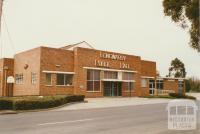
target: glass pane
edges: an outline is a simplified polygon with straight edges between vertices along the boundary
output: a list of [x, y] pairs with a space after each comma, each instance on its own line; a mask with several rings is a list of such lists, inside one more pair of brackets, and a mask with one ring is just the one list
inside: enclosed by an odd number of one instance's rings
[[87, 91], [93, 91], [93, 81], [87, 81]]
[[100, 91], [100, 81], [94, 81], [94, 91]]
[[93, 71], [95, 70], [87, 70], [87, 80], [93, 80]]
[[126, 90], [128, 90], [128, 82], [124, 82], [123, 84], [123, 88]]
[[107, 79], [117, 79], [118, 77], [118, 72], [109, 71], [105, 71], [104, 74], [104, 78]]
[[142, 79], [141, 83], [142, 81], [142, 87], [147, 87], [147, 80], [146, 79]]
[[94, 72], [94, 80], [100, 80], [100, 71], [96, 70]]
[[57, 85], [64, 85], [64, 74], [57, 74]]
[[46, 74], [46, 85], [51, 85], [52, 84], [51, 81], [52, 81], [51, 78], [51, 74]]
[[72, 85], [73, 75], [69, 74], [66, 74], [65, 77], [65, 85]]

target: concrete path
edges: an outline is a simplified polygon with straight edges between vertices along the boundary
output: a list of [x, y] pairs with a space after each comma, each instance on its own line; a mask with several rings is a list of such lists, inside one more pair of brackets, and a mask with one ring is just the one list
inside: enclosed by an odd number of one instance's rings
[[145, 98], [133, 97], [129, 98], [123, 97], [115, 98], [86, 98], [87, 103], [80, 103], [66, 106], [55, 110], [55, 111], [72, 110], [84, 109], [101, 108], [115, 107], [128, 106], [144, 105], [147, 104], [156, 104], [167, 103], [172, 99], [159, 99]]
[[187, 93], [187, 95], [190, 95], [196, 97], [199, 101], [200, 99], [200, 93]]
[[[167, 103], [172, 99], [158, 98], [148, 98], [130, 97], [118, 97], [114, 98], [114, 97], [109, 98], [103, 97], [105, 98], [86, 98], [87, 103], [81, 103], [70, 105], [68, 105], [64, 107], [56, 109], [55, 111], [72, 110], [86, 109], [99, 108], [117, 107], [126, 106], [147, 105], [145, 104], [158, 104]], [[200, 93], [186, 93], [189, 95], [195, 96], [199, 101], [200, 99]]]

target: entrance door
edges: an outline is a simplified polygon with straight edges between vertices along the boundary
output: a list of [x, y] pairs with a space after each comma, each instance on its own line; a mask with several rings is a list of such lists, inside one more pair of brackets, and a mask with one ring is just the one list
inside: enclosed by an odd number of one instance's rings
[[155, 82], [152, 80], [150, 80], [149, 83], [149, 93], [150, 95], [154, 95], [154, 94], [155, 90], [154, 92], [155, 86]]
[[120, 82], [104, 82], [104, 96], [121, 96], [122, 94], [122, 88], [121, 90], [122, 87]]

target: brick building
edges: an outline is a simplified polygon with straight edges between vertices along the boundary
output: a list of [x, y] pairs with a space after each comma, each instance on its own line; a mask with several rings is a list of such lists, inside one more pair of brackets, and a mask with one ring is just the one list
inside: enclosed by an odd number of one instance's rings
[[[138, 56], [124, 54], [106, 51], [97, 50], [85, 42], [80, 43], [59, 48], [39, 47], [22, 53], [16, 54], [13, 59], [4, 58], [0, 60], [0, 96], [11, 96], [34, 95], [47, 95], [70, 94], [81, 94], [86, 95], [86, 97], [121, 96], [144, 96], [170, 93], [168, 92], [184, 93], [184, 79], [158, 77], [156, 73], [156, 62], [143, 60]], [[13, 76], [14, 80], [14, 83], [7, 83], [7, 79]]]

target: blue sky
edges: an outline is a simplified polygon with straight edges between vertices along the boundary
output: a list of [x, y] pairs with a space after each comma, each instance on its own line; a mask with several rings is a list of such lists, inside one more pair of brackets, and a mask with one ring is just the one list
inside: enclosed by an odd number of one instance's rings
[[[164, 77], [168, 72], [169, 65], [171, 60], [177, 57], [185, 63], [186, 69], [188, 76], [195, 76], [200, 78], [200, 54], [199, 54], [188, 46], [189, 39], [189, 35], [187, 31], [182, 29], [172, 22], [169, 17], [165, 17], [163, 13], [162, 0], [83, 0], [10, 0], [6, 0], [4, 4], [4, 18], [2, 28], [3, 56], [6, 57], [11, 57], [16, 53], [40, 46], [56, 47], [60, 47], [67, 44], [76, 43], [84, 40], [97, 49], [119, 52], [141, 56], [144, 60], [152, 60], [157, 62], [157, 68]], [[12, 46], [7, 35], [5, 25], [7, 24], [15, 49], [15, 52]]]

